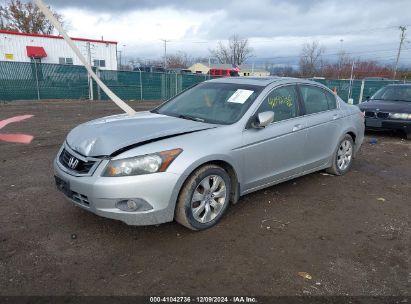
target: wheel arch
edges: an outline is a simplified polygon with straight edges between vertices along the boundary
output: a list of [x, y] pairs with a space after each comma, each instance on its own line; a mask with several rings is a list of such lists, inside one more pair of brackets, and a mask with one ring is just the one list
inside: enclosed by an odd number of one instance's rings
[[234, 204], [238, 202], [240, 195], [240, 179], [238, 170], [234, 164], [234, 162], [227, 159], [223, 157], [210, 157], [203, 159], [199, 160], [189, 166], [184, 172], [177, 183], [172, 197], [170, 203], [173, 204], [173, 211], [175, 211], [176, 205], [182, 189], [184, 185], [187, 180], [195, 171], [204, 166], [212, 164], [222, 167], [229, 175], [231, 180], [231, 185], [230, 202]]
[[356, 140], [357, 136], [355, 132], [351, 130], [346, 133], [346, 134], [351, 136], [353, 140], [354, 144], [356, 144]]

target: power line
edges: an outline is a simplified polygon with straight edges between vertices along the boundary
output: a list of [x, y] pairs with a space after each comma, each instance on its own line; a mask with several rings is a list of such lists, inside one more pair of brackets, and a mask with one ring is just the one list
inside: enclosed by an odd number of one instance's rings
[[[395, 50], [396, 49], [392, 49], [390, 50], [383, 50], [365, 51], [353, 52], [349, 52], [345, 53], [348, 55], [359, 54], [372, 54], [384, 52], [394, 52]], [[286, 58], [291, 58], [300, 57], [299, 53], [295, 55], [276, 56], [274, 57], [265, 57], [262, 59], [269, 59]], [[324, 56], [335, 56], [340, 54], [338, 53], [325, 53], [321, 55]]]
[[[262, 41], [261, 38], [249, 38], [249, 40], [253, 40], [252, 43], [256, 43], [273, 42], [283, 41], [302, 40], [307, 38], [316, 37], [320, 38], [338, 36], [342, 36], [352, 34], [365, 32], [370, 33], [396, 28], [399, 26], [386, 26], [388, 27], [370, 28], [345, 32], [339, 32], [330, 34], [322, 35], [305, 36], [291, 37], [280, 37], [264, 38]], [[179, 40], [167, 41], [174, 43], [183, 43], [204, 44], [213, 43], [216, 41], [223, 41], [229, 39], [224, 39], [220, 40], [215, 40], [201, 41], [193, 40], [195, 41], [185, 40]], [[407, 26], [411, 26], [411, 25], [404, 25]]]

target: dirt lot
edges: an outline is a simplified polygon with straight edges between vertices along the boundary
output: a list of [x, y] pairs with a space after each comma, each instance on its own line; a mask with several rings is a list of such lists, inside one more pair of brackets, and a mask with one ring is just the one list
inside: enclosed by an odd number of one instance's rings
[[[33, 103], [22, 102], [0, 106], [0, 120], [17, 115], [35, 114], [30, 120], [8, 125], [0, 133], [24, 133], [34, 135], [34, 140], [28, 145], [0, 142], [0, 295], [411, 295], [411, 224], [411, 142], [394, 135], [368, 134], [365, 142], [351, 172], [342, 178], [316, 173], [245, 196], [237, 205], [231, 207], [219, 225], [210, 230], [199, 233], [192, 232], [175, 223], [146, 227], [131, 227], [119, 222], [99, 217], [73, 206], [55, 189], [52, 170], [52, 161], [69, 130], [80, 123], [94, 118], [120, 112], [111, 102], [51, 102]], [[143, 110], [152, 107], [152, 103], [133, 103], [134, 109]], [[302, 278], [297, 272], [306, 272], [313, 276], [311, 280]], [[374, 146], [368, 143], [371, 136], [379, 141]]]

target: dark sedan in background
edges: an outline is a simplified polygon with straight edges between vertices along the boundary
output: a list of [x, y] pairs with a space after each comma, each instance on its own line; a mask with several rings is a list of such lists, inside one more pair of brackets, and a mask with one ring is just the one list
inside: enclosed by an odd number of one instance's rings
[[369, 99], [365, 102], [359, 105], [362, 112], [364, 112], [366, 129], [371, 130], [400, 130], [406, 134], [407, 139], [411, 139], [411, 84], [397, 84], [395, 85], [389, 85], [379, 90]]

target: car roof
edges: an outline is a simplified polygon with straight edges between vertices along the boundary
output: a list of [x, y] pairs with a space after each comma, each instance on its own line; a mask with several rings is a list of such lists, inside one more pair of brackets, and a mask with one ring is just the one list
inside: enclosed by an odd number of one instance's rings
[[239, 84], [250, 85], [261, 86], [265, 87], [273, 83], [297, 83], [318, 84], [320, 83], [298, 78], [284, 77], [273, 76], [263, 77], [251, 77], [223, 77], [209, 80], [206, 82], [219, 83], [228, 83]]

